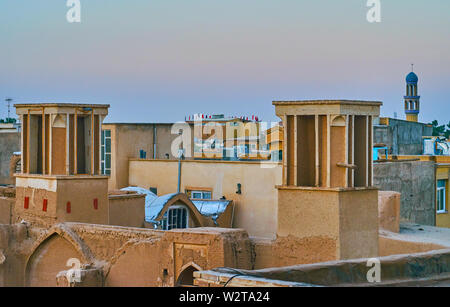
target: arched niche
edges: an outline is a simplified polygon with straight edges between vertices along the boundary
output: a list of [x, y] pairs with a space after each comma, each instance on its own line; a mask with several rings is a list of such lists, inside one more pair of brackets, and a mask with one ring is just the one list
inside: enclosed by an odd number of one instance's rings
[[29, 258], [26, 266], [25, 281], [26, 286], [39, 287], [44, 287], [48, 286], [52, 287], [57, 285], [56, 281], [56, 277], [59, 272], [70, 269], [73, 266], [68, 264], [72, 258], [78, 259], [82, 263], [84, 258], [78, 249], [69, 241], [56, 233], [53, 233], [40, 244], [34, 251]]

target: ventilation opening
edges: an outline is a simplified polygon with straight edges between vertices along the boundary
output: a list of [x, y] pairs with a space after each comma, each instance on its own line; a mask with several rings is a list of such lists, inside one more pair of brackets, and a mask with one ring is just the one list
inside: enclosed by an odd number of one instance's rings
[[195, 268], [196, 267], [190, 266], [181, 272], [178, 278], [176, 285], [179, 287], [193, 287], [194, 285], [194, 277], [193, 275], [195, 271], [199, 271]]

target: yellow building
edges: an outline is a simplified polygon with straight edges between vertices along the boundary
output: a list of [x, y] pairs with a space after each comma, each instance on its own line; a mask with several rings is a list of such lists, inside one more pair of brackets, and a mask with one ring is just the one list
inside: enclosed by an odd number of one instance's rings
[[223, 115], [219, 115], [205, 116], [200, 114], [187, 121], [193, 128], [193, 156], [195, 159], [238, 160], [265, 160], [269, 158], [269, 153], [262, 150], [262, 140], [261, 136], [262, 126], [255, 116], [251, 121], [247, 118], [234, 118], [236, 117], [227, 118]]
[[282, 123], [283, 122], [281, 122], [276, 125], [270, 128], [265, 131], [265, 142], [271, 155], [271, 159], [275, 161], [281, 161], [282, 159], [282, 155], [284, 135], [284, 129]]
[[418, 155], [414, 156], [394, 156], [394, 159], [419, 159], [422, 161], [432, 161], [436, 163], [435, 181], [436, 181], [436, 226], [450, 228], [449, 197], [449, 185], [450, 163], [450, 156], [437, 156]]

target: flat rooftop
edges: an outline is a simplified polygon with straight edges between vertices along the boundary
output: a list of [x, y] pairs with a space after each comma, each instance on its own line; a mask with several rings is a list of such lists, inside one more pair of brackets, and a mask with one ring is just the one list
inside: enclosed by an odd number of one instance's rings
[[14, 107], [19, 108], [23, 108], [44, 107], [69, 107], [84, 108], [88, 107], [89, 108], [108, 108], [111, 106], [108, 104], [90, 104], [70, 103], [48, 103], [44, 102], [42, 103], [26, 103], [14, 104]]
[[396, 233], [388, 232], [381, 230], [379, 233], [386, 237], [398, 240], [420, 243], [430, 243], [444, 246], [450, 248], [450, 228], [445, 228], [429, 226], [412, 223], [400, 223], [400, 233]]
[[300, 100], [278, 101], [273, 101], [272, 105], [334, 105], [338, 104], [345, 105], [354, 105], [377, 106], [381, 106], [383, 103], [380, 101], [373, 101], [353, 100], [349, 100], [342, 99], [338, 100]]

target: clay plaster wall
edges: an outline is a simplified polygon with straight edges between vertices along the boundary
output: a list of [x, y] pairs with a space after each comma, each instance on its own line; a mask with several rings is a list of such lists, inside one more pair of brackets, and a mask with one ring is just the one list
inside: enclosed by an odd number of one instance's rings
[[[18, 176], [17, 179], [15, 213], [16, 213], [16, 218], [15, 222], [19, 222], [23, 219], [32, 223], [43, 226], [50, 226], [55, 223], [69, 221], [102, 224], [108, 224], [108, 211], [109, 203], [107, 197], [107, 177], [77, 176], [64, 177], [30, 176]], [[25, 197], [29, 197], [29, 207], [25, 209]], [[44, 200], [47, 199], [47, 210], [44, 212]]]
[[13, 218], [13, 209], [15, 201], [15, 199], [0, 196], [0, 224], [10, 224]]
[[13, 221], [15, 198], [16, 192], [15, 188], [11, 187], [0, 187], [0, 224], [9, 224]]
[[18, 152], [21, 150], [20, 147], [21, 140], [20, 133], [16, 132], [9, 133], [0, 133], [0, 184], [14, 184], [14, 179], [11, 175], [10, 168], [10, 161], [12, 156], [14, 152]]
[[[316, 256], [323, 255], [324, 259], [346, 259], [378, 256], [378, 204], [377, 189], [349, 190], [344, 191], [329, 189], [316, 189], [280, 187], [278, 193], [279, 197], [278, 206], [278, 237], [286, 237], [291, 236], [301, 239], [307, 239], [308, 247], [316, 251]], [[318, 254], [317, 250], [322, 250]]]
[[252, 256], [251, 244], [245, 231], [234, 229], [203, 228], [168, 231], [163, 231], [113, 226], [67, 223], [58, 225], [46, 230], [19, 224], [0, 227], [0, 249], [6, 252], [6, 261], [0, 265], [0, 283], [9, 286], [35, 285], [44, 286], [68, 285], [64, 280], [64, 272], [70, 268], [67, 261], [72, 258], [79, 258], [84, 278], [79, 286], [171, 286], [176, 285], [178, 277], [188, 271], [192, 279], [192, 270], [202, 270], [226, 266], [250, 269]]
[[[281, 282], [301, 283], [305, 286], [311, 285], [334, 286], [399, 286], [403, 285], [416, 286], [424, 285], [426, 286], [443, 284], [447, 286], [450, 279], [450, 249], [415, 254], [388, 256], [379, 258], [381, 266], [381, 283], [368, 283], [367, 274], [371, 267], [367, 267], [368, 259], [359, 259], [329, 262], [258, 270], [238, 270], [242, 275], [236, 283], [231, 282], [228, 286], [238, 286], [242, 287], [255, 285], [254, 278], [258, 278], [258, 286], [290, 286]], [[230, 278], [229, 274], [236, 273], [226, 268], [211, 271], [194, 273], [196, 278], [195, 284], [205, 286], [223, 286]]]
[[404, 241], [387, 237], [380, 235], [379, 240], [379, 252], [381, 257], [386, 256], [402, 254], [409, 254], [427, 252], [435, 250], [445, 249], [449, 247], [441, 245], [430, 243], [422, 242], [418, 242]]
[[[327, 261], [327, 255], [320, 254], [323, 250], [315, 248], [308, 240], [289, 237], [276, 240], [250, 240], [245, 231], [237, 229], [202, 228], [161, 231], [126, 227], [69, 223], [55, 225], [50, 229], [31, 227], [24, 224], [0, 225], [0, 250], [4, 260], [0, 262], [0, 285], [13, 286], [31, 285], [68, 286], [63, 274], [70, 268], [67, 261], [72, 258], [80, 259], [82, 271], [82, 282], [74, 286], [175, 286], [180, 276], [192, 276], [192, 271], [208, 270], [220, 267], [227, 267], [239, 269], [264, 269], [277, 273], [262, 276], [265, 278], [285, 280], [283, 267], [279, 276], [277, 267]], [[427, 251], [445, 248], [436, 244], [428, 244], [421, 242], [408, 242], [381, 236], [379, 242], [380, 256]], [[309, 280], [288, 279], [297, 282], [313, 282]], [[322, 283], [330, 282], [322, 274]], [[353, 260], [348, 263], [358, 263], [363, 260]], [[291, 277], [296, 278], [295, 268]], [[327, 263], [316, 266], [326, 267]]]
[[400, 230], [400, 204], [401, 194], [397, 192], [389, 191], [378, 191], [378, 206], [379, 224], [379, 228], [382, 229], [398, 233]]
[[124, 194], [120, 195], [108, 195], [109, 207], [109, 225], [125, 226], [132, 227], [143, 227], [145, 218], [145, 195], [141, 194]]

